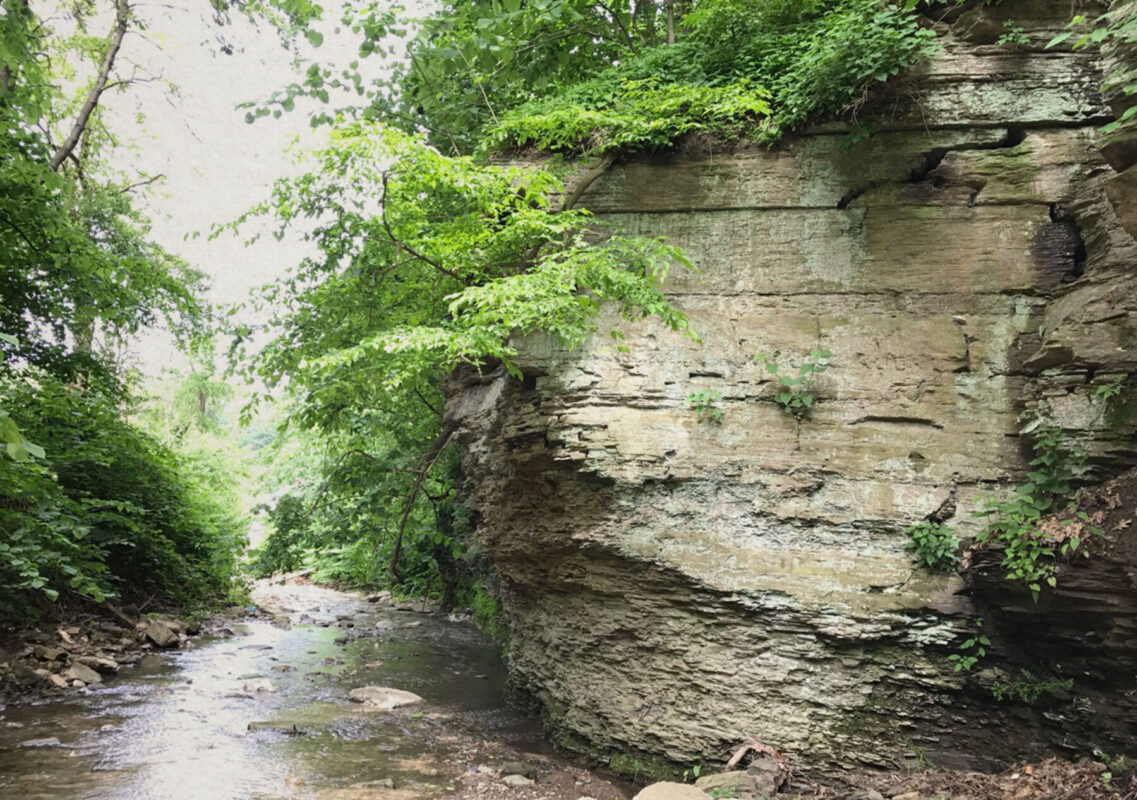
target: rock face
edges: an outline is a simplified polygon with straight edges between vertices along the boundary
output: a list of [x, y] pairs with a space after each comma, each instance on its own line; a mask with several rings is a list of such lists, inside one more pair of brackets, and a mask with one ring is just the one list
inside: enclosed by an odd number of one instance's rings
[[[1102, 403], [1087, 387], [1120, 379], [1129, 398], [1137, 368], [1137, 244], [1117, 213], [1133, 216], [1117, 174], [1099, 152], [1098, 125], [1107, 118], [1095, 53], [1042, 49], [1069, 17], [1068, 3], [1025, 2], [949, 12], [939, 55], [878, 108], [874, 137], [848, 148], [838, 127], [821, 127], [771, 150], [704, 142], [618, 164], [585, 193], [583, 204], [626, 232], [665, 236], [685, 249], [702, 273], [673, 272], [665, 287], [703, 340], [699, 345], [653, 326], [606, 319], [591, 344], [572, 354], [545, 340], [525, 343], [522, 383], [498, 373], [454, 378], [447, 413], [463, 423], [459, 433], [480, 538], [497, 573], [512, 634], [509, 660], [514, 688], [537, 704], [558, 743], [604, 757], [689, 764], [697, 758], [723, 758], [742, 740], [757, 739], [809, 764], [895, 765], [916, 752], [943, 766], [992, 766], [1007, 758], [1041, 755], [1063, 739], [1063, 724], [1082, 725], [1084, 746], [1095, 746], [1095, 720], [1109, 708], [1074, 704], [1058, 715], [1004, 703], [998, 709], [946, 660], [977, 613], [958, 578], [917, 570], [905, 548], [907, 526], [924, 519], [945, 521], [966, 537], [981, 497], [1021, 482], [1030, 452], [1019, 415], [1042, 415], [1085, 444], [1103, 477], [1135, 462], [1133, 402]], [[774, 403], [774, 381], [753, 356], [776, 351], [793, 370], [812, 348], [832, 351], [832, 367], [817, 381], [813, 413], [799, 424]], [[1003, 21], [1011, 15], [1031, 39], [1028, 45], [998, 47], [984, 32]], [[721, 393], [722, 424], [700, 417], [685, 399], [697, 389]], [[611, 346], [611, 325], [627, 334], [629, 353]]]

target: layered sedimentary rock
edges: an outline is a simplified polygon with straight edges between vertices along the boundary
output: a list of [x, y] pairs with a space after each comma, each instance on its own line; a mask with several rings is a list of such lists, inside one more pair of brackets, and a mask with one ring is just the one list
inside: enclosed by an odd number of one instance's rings
[[[978, 613], [960, 578], [920, 571], [905, 548], [907, 526], [928, 518], [974, 533], [980, 498], [1021, 482], [1030, 449], [1021, 432], [1024, 412], [1054, 421], [1089, 447], [1095, 468], [1105, 475], [1134, 463], [1133, 423], [1125, 402], [1107, 407], [1085, 387], [1137, 374], [1137, 244], [1119, 216], [1131, 215], [1116, 171], [1099, 152], [1098, 125], [1112, 115], [1099, 94], [1099, 55], [1042, 48], [1068, 17], [1068, 3], [1026, 3], [956, 11], [940, 23], [942, 52], [875, 106], [875, 136], [850, 148], [842, 129], [822, 127], [771, 149], [695, 141], [666, 154], [627, 158], [590, 186], [582, 203], [621, 231], [666, 237], [683, 248], [702, 272], [674, 272], [665, 287], [702, 339], [697, 343], [648, 324], [606, 319], [593, 342], [573, 353], [545, 340], [525, 342], [521, 383], [500, 374], [464, 375], [452, 385], [448, 413], [463, 424], [459, 434], [480, 540], [497, 573], [512, 634], [509, 661], [515, 687], [539, 705], [557, 742], [635, 768], [656, 759], [680, 763], [726, 755], [733, 745], [752, 737], [812, 764], [895, 764], [918, 752], [941, 764], [987, 765], [1052, 750], [1074, 725], [1087, 732], [1078, 745], [1112, 748], [1133, 730], [1110, 716], [1101, 697], [990, 709], [990, 694], [946, 660]], [[815, 347], [832, 352], [832, 367], [817, 381], [813, 413], [799, 423], [774, 403], [774, 380], [753, 355], [777, 351], [790, 369]], [[686, 399], [696, 389], [720, 393], [721, 425], [695, 411]], [[1015, 18], [1031, 42], [1011, 48], [992, 43], [1003, 16]], [[627, 336], [625, 353], [606, 334], [614, 325]]]

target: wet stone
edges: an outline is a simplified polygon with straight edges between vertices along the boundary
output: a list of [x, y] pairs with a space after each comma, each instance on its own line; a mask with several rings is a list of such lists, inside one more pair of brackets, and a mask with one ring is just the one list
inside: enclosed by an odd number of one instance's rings
[[57, 737], [42, 738], [27, 740], [20, 743], [20, 748], [30, 749], [34, 749], [54, 747], [60, 747], [63, 745]]
[[423, 702], [423, 698], [413, 693], [393, 688], [374, 686], [366, 686], [351, 690], [348, 697], [353, 701], [362, 704], [366, 710], [389, 710]]
[[251, 732], [263, 731], [265, 730], [288, 735], [303, 735], [304, 731], [300, 730], [294, 723], [290, 723], [267, 721], [253, 721], [248, 723], [247, 730]]
[[81, 681], [85, 684], [102, 683], [102, 678], [99, 673], [87, 666], [81, 663], [74, 663], [63, 673], [63, 677], [73, 680]]

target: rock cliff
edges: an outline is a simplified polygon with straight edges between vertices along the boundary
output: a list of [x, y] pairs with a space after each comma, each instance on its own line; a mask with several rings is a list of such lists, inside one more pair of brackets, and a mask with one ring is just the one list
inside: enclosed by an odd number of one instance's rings
[[[942, 48], [928, 64], [871, 101], [874, 136], [849, 147], [844, 126], [821, 126], [772, 149], [704, 141], [619, 162], [584, 194], [583, 204], [623, 231], [665, 236], [685, 249], [702, 272], [673, 272], [665, 286], [703, 340], [700, 345], [644, 323], [616, 325], [627, 335], [627, 353], [603, 333], [576, 353], [542, 340], [526, 342], [522, 383], [498, 374], [465, 374], [452, 382], [447, 412], [457, 421], [480, 541], [496, 572], [512, 635], [509, 662], [515, 688], [539, 706], [557, 742], [628, 767], [722, 757], [743, 740], [754, 738], [809, 764], [887, 766], [924, 756], [941, 765], [986, 766], [1054, 750], [1073, 724], [1086, 732], [1077, 746], [1112, 748], [1136, 731], [1111, 717], [1103, 699], [1050, 699], [1040, 706], [999, 705], [946, 660], [979, 613], [961, 578], [918, 570], [905, 550], [907, 525], [926, 519], [945, 521], [966, 536], [981, 498], [1021, 482], [1031, 448], [1021, 433], [1023, 412], [1051, 420], [1089, 448], [1093, 466], [1103, 478], [1137, 462], [1131, 403], [1104, 404], [1085, 388], [1137, 374], [1137, 244], [1132, 235], [1134, 172], [1103, 158], [1098, 127], [1112, 115], [1100, 94], [1100, 54], [1042, 47], [1068, 21], [1069, 3], [1024, 1], [994, 7], [954, 8], [935, 20]], [[811, 415], [799, 424], [775, 404], [773, 382], [753, 354], [778, 350], [791, 367], [817, 346], [834, 354]], [[721, 425], [697, 414], [685, 399], [699, 388], [721, 393]], [[994, 43], [1011, 17], [1030, 40], [1014, 47]]]

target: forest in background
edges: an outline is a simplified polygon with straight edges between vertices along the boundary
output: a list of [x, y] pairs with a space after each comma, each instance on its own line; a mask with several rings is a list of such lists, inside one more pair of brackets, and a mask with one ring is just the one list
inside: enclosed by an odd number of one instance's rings
[[[668, 270], [695, 267], [670, 244], [604, 229], [576, 204], [588, 181], [625, 153], [666, 148], [687, 134], [750, 138], [769, 145], [807, 121], [837, 117], [856, 123], [862, 106], [887, 93], [936, 46], [931, 24], [937, 6], [875, 0], [476, 0], [423, 12], [352, 1], [332, 11], [298, 0], [216, 7], [219, 26], [232, 14], [251, 15], [287, 46], [301, 38], [317, 48], [328, 34], [351, 38], [357, 57], [345, 64], [297, 59], [295, 79], [243, 110], [255, 135], [257, 118], [307, 112], [326, 144], [308, 157], [305, 173], [278, 181], [271, 197], [236, 221], [219, 220], [215, 235], [247, 235], [261, 220], [312, 245], [284, 279], [260, 289], [244, 308], [213, 309], [202, 300], [205, 275], [155, 244], [135, 199], [152, 181], [125, 168], [127, 131], [112, 130], [104, 118], [104, 93], [131, 91], [132, 73], [116, 56], [139, 23], [126, 1], [51, 9], [5, 0], [0, 18], [0, 182], [0, 349], [0, 429], [8, 454], [0, 463], [0, 615], [10, 621], [110, 601], [147, 609], [170, 604], [193, 608], [241, 600], [249, 522], [263, 520], [269, 535], [247, 562], [253, 575], [314, 566], [318, 578], [438, 597], [446, 605], [475, 606], [490, 625], [494, 608], [461, 497], [461, 464], [443, 413], [442, 378], [459, 366], [516, 368], [517, 335], [543, 331], [576, 346], [595, 332], [601, 303], [616, 303], [626, 320], [655, 315], [679, 335], [698, 336], [658, 288]], [[120, 356], [122, 344], [157, 325], [173, 332], [192, 367], [156, 382], [132, 373]], [[1137, 40], [1134, 20], [1107, 15], [1075, 20], [1063, 47]], [[556, 155], [542, 171], [495, 166], [489, 154], [529, 148]], [[1110, 75], [1106, 89], [1133, 94], [1137, 87], [1133, 70]], [[366, 59], [385, 60], [382, 80], [365, 81], [359, 64]], [[849, 144], [872, 133], [855, 123]], [[1132, 107], [1112, 128], [1133, 126]], [[601, 330], [619, 348], [621, 333]]]

